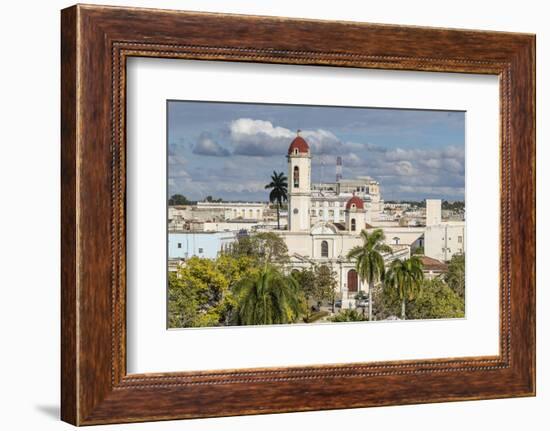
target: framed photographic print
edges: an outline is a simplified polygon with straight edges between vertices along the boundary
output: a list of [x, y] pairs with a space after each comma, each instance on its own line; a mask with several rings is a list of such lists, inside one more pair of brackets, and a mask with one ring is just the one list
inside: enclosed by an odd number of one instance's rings
[[62, 420], [80, 425], [526, 396], [535, 395], [535, 39], [534, 35], [79, 5], [62, 12]]

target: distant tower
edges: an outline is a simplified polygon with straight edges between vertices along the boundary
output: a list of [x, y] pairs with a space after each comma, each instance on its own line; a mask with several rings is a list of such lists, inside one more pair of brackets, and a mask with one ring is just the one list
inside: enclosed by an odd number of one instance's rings
[[355, 232], [359, 233], [365, 228], [366, 224], [366, 215], [363, 200], [355, 195], [350, 198], [346, 204], [345, 214], [345, 218], [346, 230], [349, 232]]
[[300, 130], [298, 130], [296, 138], [291, 143], [288, 150], [288, 154], [289, 202], [288, 220], [289, 226], [289, 230], [294, 232], [305, 231], [309, 231], [310, 227], [311, 180], [311, 157], [309, 145], [300, 135]]
[[336, 160], [336, 182], [340, 181], [342, 178], [342, 157], [340, 156], [338, 156]]
[[426, 199], [426, 226], [430, 226], [437, 225], [441, 224], [441, 199]]

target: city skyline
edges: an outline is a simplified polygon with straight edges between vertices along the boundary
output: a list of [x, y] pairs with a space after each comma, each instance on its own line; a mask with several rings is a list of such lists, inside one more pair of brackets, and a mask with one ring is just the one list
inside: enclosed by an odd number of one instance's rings
[[230, 201], [266, 201], [267, 197], [264, 187], [273, 171], [287, 173], [286, 151], [298, 128], [311, 147], [312, 157], [312, 182], [335, 181], [336, 156], [343, 158], [343, 179], [349, 179], [361, 176], [370, 176], [380, 182], [382, 195], [385, 200], [421, 200], [427, 198], [439, 198], [451, 201], [464, 200], [464, 153], [465, 113], [461, 111], [440, 111], [370, 108], [254, 104], [186, 101], [168, 101], [168, 194], [184, 194], [189, 200], [202, 200], [208, 195]]

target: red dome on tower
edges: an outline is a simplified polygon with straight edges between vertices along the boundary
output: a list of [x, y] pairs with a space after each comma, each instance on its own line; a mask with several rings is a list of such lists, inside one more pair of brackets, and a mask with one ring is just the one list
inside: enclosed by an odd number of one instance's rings
[[309, 146], [307, 143], [299, 134], [300, 131], [298, 131], [298, 135], [296, 137], [291, 143], [288, 150], [288, 155], [296, 153], [296, 149], [299, 154], [307, 154], [309, 151]]
[[352, 208], [359, 209], [361, 210], [364, 209], [364, 203], [362, 199], [356, 196], [352, 196], [347, 202], [346, 205], [346, 209], [348, 210]]

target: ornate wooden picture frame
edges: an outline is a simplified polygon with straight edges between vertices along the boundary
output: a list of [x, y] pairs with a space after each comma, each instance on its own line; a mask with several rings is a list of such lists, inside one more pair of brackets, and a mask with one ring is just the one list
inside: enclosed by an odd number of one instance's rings
[[[61, 416], [64, 421], [78, 425], [346, 408], [535, 395], [535, 39], [534, 35], [339, 22], [77, 5], [62, 11], [62, 97], [62, 185], [62, 382]], [[500, 201], [500, 355], [494, 356], [237, 370], [146, 374], [126, 374], [125, 270], [126, 114], [126, 60], [132, 56], [301, 65], [325, 65], [358, 68], [491, 74], [500, 77], [501, 196]]]

